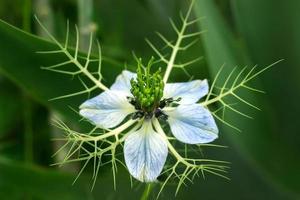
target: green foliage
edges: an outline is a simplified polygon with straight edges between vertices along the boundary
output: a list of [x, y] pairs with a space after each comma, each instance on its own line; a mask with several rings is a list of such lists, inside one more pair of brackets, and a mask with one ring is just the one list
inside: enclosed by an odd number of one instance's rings
[[[300, 113], [298, 102], [299, 96], [299, 45], [299, 3], [292, 1], [255, 0], [249, 1], [224, 1], [196, 0], [195, 14], [203, 19], [197, 22], [205, 32], [196, 38], [202, 41], [190, 47], [190, 54], [179, 56], [175, 64], [173, 80], [181, 81], [186, 80], [191, 76], [202, 79], [207, 77], [207, 71], [211, 73], [210, 86], [223, 65], [222, 72], [225, 76], [220, 76], [211, 94], [235, 93], [238, 97], [225, 98], [220, 106], [227, 109], [216, 109], [214, 114], [226, 123], [221, 132], [219, 143], [231, 148], [215, 151], [209, 148], [201, 149], [206, 157], [217, 157], [232, 162], [228, 182], [209, 175], [204, 180], [200, 179], [177, 194], [179, 199], [193, 198], [222, 199], [297, 199], [299, 195], [299, 147], [298, 120]], [[95, 190], [90, 193], [91, 183], [90, 177], [83, 173], [72, 187], [75, 175], [53, 167], [48, 169], [49, 163], [58, 162], [49, 158], [57, 142], [49, 141], [57, 130], [50, 126], [48, 113], [57, 112], [64, 115], [64, 120], [77, 128], [78, 114], [71, 109], [78, 110], [78, 106], [88, 97], [100, 93], [98, 89], [83, 93], [91, 85], [85, 83], [86, 77], [75, 77], [41, 70], [41, 67], [49, 67], [66, 61], [66, 54], [44, 55], [35, 52], [55, 49], [58, 45], [27, 33], [5, 22], [7, 21], [18, 27], [24, 27], [38, 33], [37, 23], [33, 19], [33, 8], [23, 5], [23, 1], [6, 1], [0, 1], [0, 17], [6, 21], [0, 21], [0, 119], [0, 199], [54, 199], [140, 199], [144, 185], [133, 184], [133, 189], [130, 189], [129, 178], [121, 168], [113, 172], [104, 167], [100, 173], [100, 181], [95, 183]], [[94, 12], [92, 22], [97, 24], [94, 38], [100, 39], [104, 53], [102, 66], [103, 83], [108, 87], [123, 68], [123, 62], [131, 59], [131, 49], [143, 57], [150, 57], [154, 52], [143, 43], [144, 36], [151, 39], [150, 47], [157, 52], [156, 56], [162, 59], [172, 55], [165, 46], [162, 53], [158, 51], [157, 45], [162, 43], [150, 34], [158, 29], [158, 38], [162, 39], [171, 50], [177, 45], [173, 42], [164, 39], [174, 37], [169, 27], [167, 17], [172, 16], [176, 25], [181, 19], [176, 18], [179, 11], [185, 11], [187, 6], [186, 1], [161, 1], [153, 0], [139, 1], [105, 0], [100, 2], [94, 1]], [[76, 1], [51, 1], [51, 12], [54, 17], [53, 33], [62, 42], [66, 32], [65, 27], [66, 18], [70, 19], [70, 24], [76, 23]], [[245, 89], [260, 88], [267, 94], [258, 94], [240, 91], [232, 91], [229, 86], [234, 82], [234, 78], [242, 71], [241, 80], [245, 80], [247, 74], [243, 66], [256, 66], [257, 71], [281, 59], [285, 59], [263, 75], [261, 81], [251, 81]], [[97, 170], [92, 156], [88, 164], [73, 165], [67, 170], [84, 167], [93, 175]], [[173, 199], [174, 186], [168, 186], [161, 194], [161, 199]], [[84, 65], [86, 54], [68, 47], [67, 51], [73, 56], [77, 51], [79, 64]], [[115, 173], [117, 178], [117, 192], [113, 191], [111, 173]], [[72, 33], [76, 32], [72, 24], [70, 30], [70, 46], [76, 46]], [[24, 160], [24, 152], [33, 151], [34, 160]], [[160, 190], [155, 185], [145, 188], [144, 195], [149, 196], [149, 188], [154, 191]], [[232, 109], [236, 109], [255, 120], [244, 119]], [[98, 60], [97, 45], [91, 55], [91, 60]], [[99, 63], [91, 61], [91, 68], [97, 69]], [[69, 138], [77, 138], [77, 133], [69, 132]], [[71, 98], [58, 99], [75, 93], [79, 94]], [[236, 134], [233, 128], [242, 130], [243, 134]], [[33, 141], [27, 141], [30, 137], [31, 131]], [[66, 63], [67, 68], [73, 63]], [[254, 106], [262, 111], [255, 111]], [[198, 28], [192, 25], [191, 30]], [[191, 64], [188, 68], [181, 67]], [[33, 149], [28, 147], [32, 143]]]
[[[300, 6], [300, 1], [291, 1], [285, 2], [268, 0], [264, 1], [255, 0], [246, 2], [233, 1], [233, 12], [235, 16], [238, 31], [244, 36], [244, 42], [255, 63], [262, 64], [280, 58], [286, 59], [263, 77], [266, 77], [262, 82], [263, 87], [268, 89], [267, 95], [264, 98], [266, 111], [259, 116], [267, 119], [263, 125], [268, 127], [261, 130], [265, 133], [260, 136], [262, 141], [267, 141], [269, 142], [255, 143], [258, 134], [254, 134], [252, 139], [244, 138], [252, 143], [247, 145], [251, 152], [251, 154], [254, 158], [269, 176], [278, 181], [279, 185], [299, 194], [300, 189], [300, 185], [298, 181], [300, 177], [298, 170], [300, 168], [299, 153], [299, 138], [297, 120], [300, 114], [299, 103], [300, 93], [296, 91], [300, 91], [299, 77], [300, 71], [298, 67], [300, 63], [299, 54], [300, 41], [298, 36], [300, 29], [299, 14], [298, 9]], [[255, 11], [255, 15], [251, 14]]]
[[0, 116], [0, 138], [2, 138], [7, 134], [13, 129], [15, 124], [19, 124], [21, 119], [19, 113], [22, 108], [22, 98], [19, 92], [15, 92], [18, 89], [2, 77], [0, 77], [0, 111], [1, 109]]
[[[77, 200], [88, 199], [96, 199], [100, 196], [102, 198], [109, 199], [130, 198], [130, 193], [125, 192], [130, 190], [130, 185], [126, 184], [128, 177], [120, 176], [119, 184], [123, 186], [119, 188], [119, 194], [111, 190], [111, 181], [110, 175], [106, 175], [100, 176], [104, 183], [95, 185], [98, 189], [91, 192], [90, 187], [90, 178], [85, 176], [81, 177], [81, 181], [74, 185], [71, 184], [74, 178], [73, 174], [66, 172], [59, 172], [56, 170], [49, 170], [33, 165], [29, 165], [2, 157], [0, 157], [0, 193], [1, 199], [7, 200], [12, 199], [23, 199], [24, 197], [29, 198], [50, 200], [51, 199]], [[140, 193], [137, 188], [134, 192]]]
[[[251, 94], [243, 94], [244, 99], [251, 101], [251, 105], [258, 105], [263, 110], [254, 116], [255, 119], [250, 123], [242, 118], [230, 114], [225, 117], [243, 128], [243, 135], [230, 134], [232, 129], [225, 129], [227, 133], [226, 136], [230, 138], [244, 154], [244, 158], [253, 164], [257, 164], [268, 178], [272, 173], [271, 180], [276, 177], [282, 185], [287, 184], [285, 187], [290, 188], [291, 184], [295, 192], [299, 191], [298, 177], [299, 173], [296, 172], [298, 168], [299, 162], [295, 160], [296, 155], [292, 156], [287, 154], [287, 150], [290, 149], [290, 142], [283, 144], [282, 141], [275, 137], [276, 133], [273, 122], [267, 119], [273, 118], [267, 113], [271, 108], [269, 106], [270, 99], [266, 95], [259, 96], [255, 96]], [[225, 63], [224, 69], [229, 75], [231, 70], [238, 68], [243, 69], [235, 66], [242, 66], [249, 63], [249, 56], [244, 46], [241, 45], [230, 30], [215, 6], [211, 1], [203, 0], [199, 0], [196, 11], [200, 16], [205, 15], [208, 19], [201, 22], [201, 27], [210, 30], [210, 34], [206, 34], [203, 38], [204, 45], [206, 49], [209, 64], [212, 74], [216, 75], [219, 71], [219, 67]], [[281, 68], [286, 61], [283, 61], [269, 73], [278, 74], [278, 68]], [[247, 20], [251, 19], [256, 26], [261, 20], [253, 18], [254, 9]], [[257, 8], [262, 6], [247, 5], [244, 7], [245, 13], [249, 12], [248, 8]], [[242, 23], [243, 17], [236, 17], [240, 24], [249, 26], [248, 21]], [[273, 82], [273, 77], [266, 75], [263, 82]], [[269, 63], [284, 57], [278, 56], [277, 59], [274, 55], [272, 59], [268, 59]], [[292, 179], [286, 180], [290, 173], [294, 174]], [[267, 30], [263, 28], [254, 31], [256, 36], [258, 31]], [[271, 5], [268, 3], [259, 1], [258, 4]], [[262, 54], [265, 54], [271, 50], [264, 49]], [[239, 2], [235, 4], [242, 6], [244, 3]], [[281, 99], [285, 97], [278, 96], [274, 99]], [[290, 152], [293, 154], [297, 152], [295, 149]], [[238, 109], [247, 110], [244, 106]], [[286, 124], [279, 123], [278, 125], [286, 126]], [[268, 44], [265, 44], [264, 48], [268, 48]], [[239, 13], [243, 13], [243, 11], [235, 11]], [[254, 41], [252, 41], [250, 45], [254, 45]], [[275, 169], [281, 169], [280, 173]], [[258, 48], [261, 52], [263, 48]], [[254, 49], [256, 54], [258, 49]], [[286, 55], [287, 59], [291, 55]], [[254, 4], [252, 0], [250, 4]], [[255, 9], [255, 14], [258, 11]], [[291, 117], [289, 120], [293, 120]], [[286, 85], [284, 80], [285, 88]], [[290, 138], [290, 136], [285, 137]]]
[[[55, 55], [51, 57], [41, 54], [37, 54], [37, 51], [42, 50], [55, 48], [55, 45], [42, 39], [36, 37], [22, 31], [0, 20], [0, 38], [2, 38], [0, 53], [1, 54], [0, 65], [0, 71], [12, 80], [20, 87], [28, 92], [34, 99], [40, 103], [74, 119], [77, 119], [77, 115], [69, 107], [77, 108], [84, 98], [81, 97], [63, 100], [65, 102], [58, 101], [54, 102], [49, 100], [55, 97], [61, 96], [73, 92], [80, 91], [85, 88], [79, 79], [73, 81], [72, 78], [68, 78], [64, 75], [49, 72], [45, 70], [41, 70], [42, 65], [51, 65], [56, 62], [64, 62], [64, 55]], [[106, 81], [111, 84], [117, 74], [122, 70], [121, 65], [117, 65], [112, 61], [106, 60], [104, 56], [102, 64], [106, 66], [103, 70], [103, 74], [106, 78]], [[18, 49], [19, 51], [16, 60], [14, 54], [10, 54]], [[27, 78], [29, 77], [35, 77], [33, 78]], [[46, 84], [47, 82], [52, 84]]]

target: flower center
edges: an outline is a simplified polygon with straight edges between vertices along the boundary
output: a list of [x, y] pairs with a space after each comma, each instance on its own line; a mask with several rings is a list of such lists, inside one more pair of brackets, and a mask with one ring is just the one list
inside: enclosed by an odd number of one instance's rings
[[136, 117], [146, 117], [150, 118], [154, 115], [159, 115], [158, 112], [163, 112], [159, 109], [161, 106], [161, 100], [163, 96], [164, 87], [164, 83], [160, 74], [160, 69], [155, 72], [156, 73], [151, 74], [151, 67], [153, 63], [153, 57], [148, 63], [146, 67], [143, 66], [141, 60], [138, 60], [137, 77], [136, 79], [131, 79], [131, 92], [134, 98], [129, 98], [131, 104], [133, 104], [137, 110]]
[[164, 83], [160, 74], [160, 70], [156, 71], [155, 73], [151, 74], [150, 69], [151, 71], [151, 66], [153, 63], [153, 57], [149, 62], [147, 66], [148, 67], [144, 67], [141, 62], [141, 60], [138, 61], [137, 75], [137, 79], [131, 79], [131, 92], [134, 97], [135, 105], [138, 110], [141, 110], [145, 112], [153, 112], [159, 105], [159, 103], [163, 95]]

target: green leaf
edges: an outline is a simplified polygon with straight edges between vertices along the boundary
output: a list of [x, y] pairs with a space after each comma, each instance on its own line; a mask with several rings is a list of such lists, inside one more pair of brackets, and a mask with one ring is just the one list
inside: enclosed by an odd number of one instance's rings
[[[84, 88], [78, 79], [68, 76], [43, 70], [39, 67], [44, 66], [48, 66], [65, 61], [65, 56], [56, 54], [54, 55], [36, 54], [37, 51], [46, 50], [55, 50], [57, 49], [55, 45], [23, 31], [10, 25], [5, 22], [0, 20], [0, 36], [1, 40], [0, 51], [0, 72], [16, 83], [20, 87], [37, 101], [55, 110], [72, 119], [78, 118], [77, 114], [68, 107], [72, 107], [76, 110], [81, 103], [86, 100], [87, 96], [79, 96], [58, 101], [49, 101], [49, 99], [67, 94], [84, 90]], [[113, 64], [104, 58], [103, 63], [103, 75], [108, 86], [113, 82], [115, 78], [122, 70], [122, 66], [120, 65]]]
[[[130, 184], [129, 177], [122, 176], [123, 172], [119, 174], [120, 179], [118, 183], [123, 186], [118, 187], [118, 193], [112, 191], [113, 189], [111, 175], [107, 172], [105, 176], [100, 176], [101, 182], [95, 186], [94, 192], [91, 192], [91, 181], [90, 177], [84, 175], [77, 181], [75, 185], [72, 185], [75, 175], [70, 173], [56, 171], [43, 168], [33, 165], [25, 165], [22, 163], [11, 160], [4, 157], [0, 157], [0, 195], [1, 199], [23, 199], [26, 197], [32, 197], [35, 199], [49, 200], [56, 199], [72, 200], [93, 199], [100, 197], [104, 199], [129, 198], [132, 194], [126, 191], [130, 191]], [[138, 196], [140, 195], [140, 191], [135, 190]]]
[[272, 177], [280, 182], [280, 184], [299, 194], [300, 194], [300, 186], [299, 181], [300, 175], [299, 171], [300, 167], [299, 155], [300, 147], [298, 120], [300, 115], [299, 102], [300, 95], [298, 91], [300, 90], [299, 77], [300, 70], [299, 69], [300, 61], [298, 53], [300, 49], [300, 40], [298, 36], [300, 33], [299, 11], [300, 1], [276, 1], [268, 0], [262, 1], [258, 0], [246, 1], [238, 1], [234, 0], [232, 5], [238, 29], [243, 36], [245, 42], [254, 61], [259, 64], [265, 64], [279, 58], [286, 59], [273, 70], [266, 74], [263, 84], [269, 94], [265, 98], [268, 102], [270, 112], [264, 114], [266, 118], [270, 119], [269, 122], [270, 129], [265, 135], [264, 141], [269, 144], [267, 149], [264, 151], [257, 150], [256, 154], [261, 156], [256, 156], [259, 162], [263, 164], [265, 169]]
[[0, 77], [0, 130], [0, 138], [5, 136], [6, 135], [14, 128], [15, 124], [21, 123], [20, 122], [20, 112], [22, 112], [22, 100], [18, 90], [13, 84], [2, 77]]
[[[242, 96], [255, 105], [259, 106], [262, 110], [261, 112], [253, 112], [243, 106], [239, 107], [254, 116], [254, 120], [245, 119], [235, 114], [228, 114], [227, 118], [234, 122], [235, 125], [242, 129], [243, 134], [236, 134], [233, 129], [225, 127], [221, 133], [221, 137], [224, 137], [226, 131], [226, 137], [229, 137], [242, 154], [245, 159], [249, 161], [253, 166], [257, 166], [260, 171], [267, 179], [272, 184], [283, 186], [282, 190], [291, 190], [300, 192], [300, 186], [298, 181], [300, 177], [299, 171], [300, 163], [295, 154], [297, 151], [293, 150], [295, 146], [291, 148], [287, 142], [283, 143], [275, 134], [276, 127], [274, 123], [281, 125], [278, 120], [272, 121], [276, 112], [274, 108], [270, 106], [270, 102], [274, 100], [260, 94], [254, 94], [250, 93]], [[247, 49], [243, 48], [239, 41], [234, 36], [213, 1], [207, 0], [197, 0], [197, 6], [195, 11], [198, 16], [206, 16], [205, 20], [202, 20], [200, 24], [201, 28], [206, 29], [207, 33], [202, 36], [210, 69], [214, 77], [222, 64], [226, 63], [224, 71], [228, 72], [238, 65], [242, 67], [249, 63], [247, 53]], [[249, 13], [249, 19], [253, 20], [253, 28], [257, 22], [263, 19], [258, 17], [253, 19], [253, 13], [257, 13], [257, 7], [248, 4], [241, 13]], [[266, 66], [282, 58], [274, 56], [266, 62], [260, 63], [260, 67]], [[269, 76], [262, 76], [265, 83], [267, 81], [273, 84], [274, 80]], [[253, 35], [259, 35], [254, 29], [245, 31]], [[248, 21], [242, 21], [243, 27], [249, 27]], [[278, 73], [278, 65], [272, 69], [273, 73]], [[271, 2], [267, 3], [259, 1], [262, 4], [270, 6]], [[254, 2], [240, 2], [239, 3], [251, 4]], [[255, 47], [255, 51], [263, 47]], [[254, 9], [249, 12], [249, 8]], [[266, 86], [267, 93], [269, 88]]]

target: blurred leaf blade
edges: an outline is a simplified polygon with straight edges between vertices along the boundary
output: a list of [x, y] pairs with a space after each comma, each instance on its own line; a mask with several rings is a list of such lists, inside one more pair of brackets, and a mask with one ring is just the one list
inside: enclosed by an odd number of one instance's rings
[[[297, 120], [300, 114], [298, 103], [299, 80], [298, 55], [300, 45], [296, 42], [300, 25], [297, 14], [299, 6], [297, 2], [287, 1], [282, 2], [269, 0], [233, 1], [235, 15], [241, 35], [233, 34], [225, 21], [228, 16], [221, 15], [213, 2], [222, 2], [223, 7], [230, 0], [196, 0], [199, 6], [196, 10], [200, 16], [207, 17], [200, 23], [207, 32], [202, 37], [210, 72], [214, 76], [222, 64], [226, 63], [225, 71], [229, 71], [237, 64], [243, 66], [249, 63], [247, 55], [262, 67], [282, 58], [286, 59], [285, 63], [266, 73], [262, 89], [267, 91], [267, 96], [248, 97], [262, 109], [262, 113], [253, 112], [254, 120], [242, 119], [236, 116], [231, 118], [245, 133], [235, 134], [233, 129], [223, 129], [219, 143], [226, 137], [230, 138], [236, 148], [231, 148], [226, 153], [215, 152], [214, 154], [232, 162], [231, 176], [232, 180], [228, 183], [213, 177], [197, 178], [197, 182], [180, 193], [178, 199], [201, 197], [211, 199], [221, 198], [226, 199], [296, 199], [287, 197], [286, 188], [300, 192], [298, 182], [299, 176], [299, 136], [297, 126]], [[83, 88], [76, 79], [39, 69], [43, 65], [51, 65], [62, 60], [61, 56], [38, 55], [34, 52], [41, 50], [53, 50], [55, 45], [13, 27], [5, 22], [0, 21], [0, 71], [20, 86], [26, 93], [50, 109], [58, 111], [66, 116], [66, 120], [78, 118], [77, 114], [69, 109], [69, 105], [77, 111], [77, 106], [86, 99], [85, 95], [74, 98], [55, 101], [47, 101], [55, 97], [79, 91]], [[95, 2], [95, 20], [98, 26], [97, 35], [104, 45], [103, 52], [122, 59], [128, 59], [133, 48], [139, 55], [148, 56], [152, 55], [142, 39], [151, 35], [153, 30], [159, 30], [171, 37], [166, 16], [176, 15], [187, 5], [187, 1], [166, 1], [160, 2], [156, 0], [139, 1], [105, 0]], [[25, 194], [31, 194], [38, 199], [93, 199], [90, 189], [91, 180], [83, 175], [75, 185], [70, 186], [76, 175], [53, 171], [35, 166], [26, 166], [22, 163], [0, 158], [0, 199], [4, 191], [9, 199], [23, 199]], [[129, 178], [123, 176], [122, 171], [118, 181], [122, 185], [129, 186], [125, 190], [119, 189], [113, 192], [110, 172], [103, 169], [94, 192], [94, 199], [138, 199], [137, 185], [130, 189]], [[62, 37], [64, 30], [65, 18], [71, 19], [72, 24], [76, 21], [76, 1], [50, 1], [55, 19], [55, 36]], [[12, 23], [21, 26], [18, 12], [20, 0], [16, 1], [3, 0], [0, 4], [0, 15]], [[108, 86], [113, 82], [116, 76], [122, 69], [122, 65], [104, 62], [103, 70]], [[198, 78], [206, 78], [206, 69], [198, 65], [189, 70]], [[47, 165], [50, 158], [40, 148], [36, 148], [41, 159], [36, 164]], [[16, 108], [12, 108], [5, 126], [10, 128], [17, 125], [14, 118]], [[38, 143], [51, 153], [48, 137], [37, 136]], [[187, 80], [180, 70], [174, 70], [173, 80]], [[160, 199], [171, 199], [175, 197], [171, 186]], [[3, 98], [4, 107], [9, 99], [14, 105], [18, 100], [13, 93], [10, 98]], [[200, 47], [196, 47], [191, 54], [203, 56]], [[16, 143], [10, 150], [9, 158], [15, 158], [13, 149], [21, 145]], [[240, 49], [242, 40], [246, 42], [247, 48]], [[8, 116], [0, 111], [0, 128], [2, 120], [1, 115]], [[0, 93], [0, 105], [2, 96], [2, 87]], [[37, 118], [41, 118], [41, 114], [37, 113]], [[7, 5], [16, 4], [13, 8]], [[49, 121], [44, 121], [46, 127]], [[246, 38], [239, 38], [242, 34]], [[289, 30], [292, 26], [294, 31]]]
[[[36, 52], [40, 50], [52, 50], [56, 48], [54, 44], [46, 41], [22, 31], [10, 25], [3, 21], [0, 21], [0, 36], [3, 42], [0, 47], [0, 71], [19, 86], [41, 103], [49, 107], [49, 106], [72, 118], [76, 118], [76, 113], [70, 110], [69, 106], [76, 108], [85, 99], [82, 97], [75, 97], [71, 99], [64, 99], [64, 101], [49, 101], [49, 99], [59, 96], [83, 90], [83, 87], [78, 80], [74, 81], [71, 77], [43, 70], [39, 67], [61, 62], [65, 58], [61, 55], [57, 55], [53, 56], [37, 54]], [[118, 65], [113, 65], [104, 61], [103, 74], [108, 85], [112, 83], [117, 74], [122, 70], [122, 66]]]
[[[76, 199], [80, 200], [85, 199], [93, 199], [100, 196], [104, 199], [114, 199], [122, 197], [129, 198], [130, 194], [125, 192], [130, 189], [130, 184], [125, 184], [129, 182], [129, 178], [121, 175], [123, 170], [121, 170], [119, 176], [123, 176], [122, 177], [122, 181], [118, 181], [119, 188], [119, 193], [112, 192], [113, 189], [111, 177], [109, 173], [103, 176], [100, 176], [101, 180], [96, 186], [94, 191], [91, 193], [91, 182], [90, 177], [84, 175], [79, 179], [75, 185], [72, 185], [75, 175], [70, 173], [56, 171], [39, 167], [34, 165], [26, 165], [20, 162], [14, 161], [2, 156], [0, 158], [0, 195], [1, 199], [23, 199], [25, 194], [30, 194], [34, 198], [47, 200], [48, 199], [57, 199], [72, 200]], [[140, 190], [135, 192], [140, 193]]]
[[[300, 174], [296, 172], [298, 168], [294, 166], [295, 158], [286, 156], [285, 168], [295, 171], [293, 173], [298, 175], [293, 178], [289, 178], [289, 184], [285, 185], [286, 182], [284, 177], [278, 177], [277, 174], [271, 173], [270, 167], [277, 168], [269, 164], [278, 156], [274, 151], [279, 144], [277, 139], [272, 136], [274, 134], [272, 126], [269, 120], [271, 116], [264, 114], [267, 113], [263, 111], [261, 112], [253, 112], [252, 115], [255, 116], [254, 120], [249, 121], [230, 114], [230, 119], [235, 122], [238, 126], [243, 128], [243, 134], [235, 134], [233, 129], [226, 127], [223, 129], [226, 133], [226, 137], [229, 137], [234, 144], [240, 151], [245, 159], [263, 173], [264, 173], [269, 183], [278, 186], [283, 184], [286, 188], [285, 191], [288, 192], [291, 183], [294, 183], [293, 187], [297, 187], [299, 192], [298, 176]], [[231, 70], [236, 66], [242, 67], [249, 64], [248, 54], [248, 50], [243, 47], [235, 37], [221, 15], [213, 1], [205, 0], [198, 0], [195, 11], [197, 15], [206, 17], [206, 19], [202, 21], [200, 25], [203, 29], [207, 29], [208, 32], [202, 36], [208, 60], [209, 66], [213, 76], [215, 76], [222, 64], [226, 63], [225, 70], [227, 72]], [[271, 112], [272, 109], [267, 102], [267, 98], [258, 94], [254, 95], [250, 93], [245, 95], [246, 99], [257, 105], [264, 110]], [[290, 171], [281, 170], [287, 178]], [[266, 66], [276, 61], [276, 59], [264, 64]], [[295, 163], [298, 167], [299, 162]], [[277, 182], [273, 183], [275, 178]], [[277, 60], [281, 59], [280, 56]]]
[[[279, 180], [279, 184], [300, 195], [300, 185], [298, 181], [300, 177], [299, 169], [300, 167], [299, 158], [299, 138], [297, 120], [300, 114], [299, 101], [300, 96], [298, 92], [294, 92], [300, 90], [299, 77], [300, 72], [298, 67], [300, 63], [298, 53], [300, 49], [300, 41], [298, 36], [300, 32], [299, 13], [300, 1], [276, 1], [276, 2], [268, 0], [264, 1], [255, 0], [251, 1], [237, 1], [233, 0], [232, 5], [233, 11], [239, 32], [241, 33], [252, 57], [258, 64], [263, 64], [277, 58], [282, 58], [286, 59], [273, 70], [266, 75], [267, 80], [262, 83], [268, 91], [266, 98], [270, 107], [275, 108], [270, 112], [266, 113], [267, 117], [273, 121], [269, 136], [266, 140], [270, 145], [268, 153], [260, 156], [260, 162], [264, 162], [266, 171], [275, 179]], [[268, 155], [268, 163], [262, 160]], [[293, 173], [293, 176], [288, 175]]]
[[16, 87], [12, 85], [12, 83], [2, 77], [0, 77], [0, 128], [0, 139], [9, 133], [9, 131], [10, 131], [15, 128], [14, 125], [19, 124], [21, 119], [20, 115], [18, 114], [21, 112], [22, 106], [21, 96]]

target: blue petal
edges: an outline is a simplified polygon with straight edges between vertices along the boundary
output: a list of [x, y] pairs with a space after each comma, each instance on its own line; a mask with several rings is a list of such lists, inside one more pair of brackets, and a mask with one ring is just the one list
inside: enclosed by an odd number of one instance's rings
[[123, 70], [121, 74], [117, 77], [115, 82], [111, 87], [110, 89], [113, 90], [117, 91], [121, 91], [125, 93], [127, 94], [125, 95], [131, 96], [131, 91], [130, 93], [131, 86], [130, 81], [132, 78], [136, 78], [136, 73], [133, 73], [127, 70]]
[[180, 105], [172, 110], [164, 112], [169, 116], [168, 120], [171, 130], [173, 134], [179, 141], [190, 144], [208, 143], [214, 141], [218, 136], [218, 129], [214, 119], [209, 110], [198, 104], [193, 104], [189, 105]]
[[111, 128], [116, 126], [122, 122], [127, 115], [134, 112], [134, 108], [128, 101], [125, 93], [113, 91], [106, 91], [95, 97], [84, 102], [80, 107], [80, 114], [89, 120], [94, 124], [100, 127], [105, 128]]
[[178, 83], [170, 83], [166, 84], [164, 91], [164, 98], [173, 98], [175, 99], [180, 97], [181, 99], [180, 104], [189, 104], [196, 103], [197, 101], [208, 93], [209, 87], [206, 79], [204, 80], [196, 80], [188, 82]]
[[155, 181], [160, 174], [162, 170], [166, 160], [168, 153], [167, 143], [165, 139], [160, 135], [153, 130], [152, 125], [150, 121], [145, 121], [141, 128], [137, 131], [129, 134], [125, 141], [124, 150], [125, 160], [127, 167], [129, 171], [132, 176], [140, 181], [145, 182], [151, 182]]

